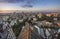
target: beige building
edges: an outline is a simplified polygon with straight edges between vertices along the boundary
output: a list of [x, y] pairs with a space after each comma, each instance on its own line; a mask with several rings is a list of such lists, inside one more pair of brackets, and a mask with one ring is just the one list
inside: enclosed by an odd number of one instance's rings
[[27, 26], [23, 27], [21, 32], [17, 39], [45, 39], [41, 36], [36, 32], [34, 27], [30, 26]]

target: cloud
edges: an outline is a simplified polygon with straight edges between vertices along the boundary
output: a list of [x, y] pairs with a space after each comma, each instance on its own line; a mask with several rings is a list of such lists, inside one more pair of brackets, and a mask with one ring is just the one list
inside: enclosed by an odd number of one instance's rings
[[12, 3], [24, 2], [24, 0], [6, 0], [7, 2]]
[[14, 3], [23, 2], [26, 0], [0, 0], [0, 2], [5, 2], [6, 4], [6, 2], [10, 3]]
[[21, 7], [33, 7], [34, 2], [36, 2], [36, 0], [0, 0], [0, 2], [5, 3], [16, 3], [20, 4], [21, 3], [22, 4]]
[[16, 3], [21, 2], [26, 2], [24, 1], [32, 3], [34, 0], [0, 0], [0, 2], [5, 2], [14, 3], [18, 2]]
[[21, 6], [23, 7], [33, 7], [33, 5], [26, 5], [28, 4]]

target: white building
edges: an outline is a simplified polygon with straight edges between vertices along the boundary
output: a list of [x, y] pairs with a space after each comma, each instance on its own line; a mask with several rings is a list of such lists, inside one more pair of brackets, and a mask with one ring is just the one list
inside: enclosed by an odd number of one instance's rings
[[0, 33], [1, 38], [0, 39], [16, 39], [15, 34], [14, 34], [12, 29], [10, 25], [7, 23], [5, 23], [2, 28], [3, 28], [3, 31], [5, 32]]

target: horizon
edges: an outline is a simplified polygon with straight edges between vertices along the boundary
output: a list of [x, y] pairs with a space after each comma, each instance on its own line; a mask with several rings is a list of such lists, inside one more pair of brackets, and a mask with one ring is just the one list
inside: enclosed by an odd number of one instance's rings
[[60, 0], [0, 0], [0, 12], [6, 12], [8, 10], [13, 11], [11, 10], [15, 11], [14, 10], [27, 11], [52, 11], [56, 12], [54, 11], [60, 12]]

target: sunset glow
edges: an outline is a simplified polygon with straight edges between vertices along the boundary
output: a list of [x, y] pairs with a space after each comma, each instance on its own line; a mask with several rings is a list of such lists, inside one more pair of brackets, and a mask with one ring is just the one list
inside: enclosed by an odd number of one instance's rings
[[37, 11], [35, 10], [40, 11], [45, 11], [43, 10], [49, 11], [53, 11], [51, 10], [56, 11], [60, 11], [60, 0], [30, 0], [32, 1], [28, 0], [24, 1], [26, 0], [21, 1], [23, 0], [0, 0], [0, 11], [9, 10], [17, 10], [28, 11], [26, 10], [31, 11]]

